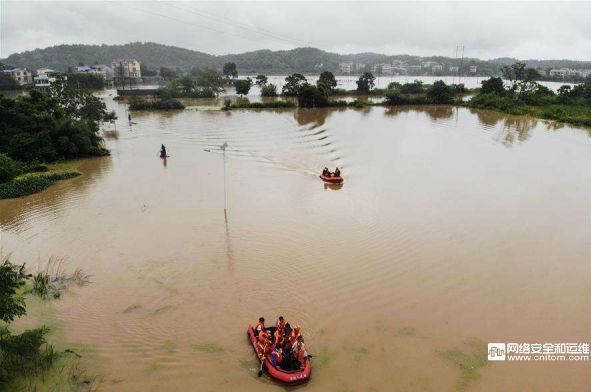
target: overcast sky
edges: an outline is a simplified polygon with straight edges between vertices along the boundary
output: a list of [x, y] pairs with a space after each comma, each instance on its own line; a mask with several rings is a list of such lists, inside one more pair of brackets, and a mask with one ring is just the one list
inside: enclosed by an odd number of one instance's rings
[[120, 44], [135, 41], [150, 41], [192, 49], [214, 54], [237, 53], [260, 49], [289, 49], [300, 46], [309, 46], [340, 53], [375, 52], [389, 54], [438, 55], [455, 56], [455, 45], [464, 44], [466, 56], [486, 59], [506, 56], [524, 59], [564, 59], [591, 60], [591, 2], [522, 2], [518, 3], [496, 2], [286, 2], [202, 2], [196, 1], [174, 2], [162, 1], [140, 2], [131, 1], [93, 2], [85, 1], [51, 2], [4, 1], [2, 7], [2, 44], [0, 58], [16, 52], [62, 44]]

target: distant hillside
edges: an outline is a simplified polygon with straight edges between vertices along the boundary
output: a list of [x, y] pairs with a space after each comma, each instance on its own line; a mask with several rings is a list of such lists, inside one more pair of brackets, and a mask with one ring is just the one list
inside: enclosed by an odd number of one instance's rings
[[65, 72], [69, 66], [75, 66], [80, 63], [91, 64], [97, 63], [102, 64], [111, 64], [112, 60], [119, 58], [134, 58], [151, 67], [159, 67], [163, 66], [172, 67], [190, 68], [194, 66], [202, 67], [209, 66], [217, 66], [218, 62], [214, 56], [204, 53], [181, 48], [153, 43], [132, 43], [123, 45], [61, 45], [14, 54], [5, 59], [0, 61], [6, 64], [34, 69], [47, 67]]
[[[110, 64], [114, 58], [134, 58], [150, 68], [169, 67], [187, 70], [209, 66], [220, 68], [225, 62], [232, 61], [236, 63], [241, 73], [262, 72], [270, 73], [301, 72], [319, 72], [323, 70], [339, 71], [339, 63], [346, 62], [365, 64], [369, 67], [375, 64], [391, 62], [395, 60], [405, 61], [410, 65], [417, 65], [425, 61], [436, 61], [445, 65], [444, 72], [451, 66], [459, 66], [461, 60], [438, 56], [424, 57], [405, 55], [389, 55], [370, 53], [348, 54], [344, 55], [328, 52], [313, 48], [299, 48], [281, 51], [261, 50], [246, 53], [217, 56], [177, 47], [148, 42], [146, 43], [137, 42], [121, 45], [61, 45], [14, 54], [0, 61], [9, 65], [34, 69], [45, 67], [66, 71], [68, 67], [81, 63], [90, 64], [99, 63]], [[479, 76], [498, 74], [501, 66], [513, 63], [519, 60], [508, 58], [502, 58], [486, 61], [466, 57], [463, 61], [464, 70], [473, 65], [477, 66]], [[554, 67], [591, 68], [591, 62], [584, 62], [568, 60], [527, 60], [528, 66], [545, 68]]]

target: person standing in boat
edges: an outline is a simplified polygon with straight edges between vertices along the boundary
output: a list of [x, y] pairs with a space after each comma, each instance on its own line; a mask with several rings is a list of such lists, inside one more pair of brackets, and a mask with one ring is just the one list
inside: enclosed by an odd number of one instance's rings
[[282, 331], [284, 330], [287, 323], [283, 316], [279, 316], [278, 320], [276, 322], [276, 327], [277, 329]]
[[255, 336], [258, 336], [260, 332], [265, 330], [265, 321], [264, 317], [260, 317], [258, 322], [255, 324], [254, 328], [254, 332]]
[[166, 158], [167, 156], [166, 148], [162, 143], [161, 147], [160, 156], [162, 158]]

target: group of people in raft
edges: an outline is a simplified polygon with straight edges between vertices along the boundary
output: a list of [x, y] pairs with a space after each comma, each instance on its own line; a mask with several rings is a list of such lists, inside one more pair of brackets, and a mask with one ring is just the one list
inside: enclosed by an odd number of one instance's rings
[[331, 173], [329, 169], [326, 167], [323, 169], [322, 176], [327, 177], [340, 177], [340, 170], [337, 166], [337, 169], [336, 167], [334, 173]]
[[273, 366], [289, 371], [301, 369], [305, 368], [305, 360], [308, 355], [302, 334], [299, 326], [292, 327], [283, 316], [280, 316], [276, 322], [274, 327], [266, 327], [264, 317], [260, 317], [258, 322], [254, 327], [254, 333], [257, 339], [256, 349], [258, 357], [263, 362], [265, 355], [270, 355]]

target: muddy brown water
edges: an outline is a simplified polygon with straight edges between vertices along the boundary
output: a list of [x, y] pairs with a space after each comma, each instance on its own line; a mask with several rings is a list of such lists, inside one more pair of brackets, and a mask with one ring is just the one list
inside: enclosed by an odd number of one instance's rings
[[[104, 134], [112, 156], [83, 162], [82, 177], [60, 183], [37, 195], [0, 202], [3, 252], [34, 265], [53, 255], [67, 258], [69, 268], [79, 267], [93, 276], [91, 286], [74, 290], [55, 304], [68, 340], [96, 348], [106, 370], [103, 391], [269, 391], [286, 389], [265, 378], [256, 378], [257, 364], [246, 338], [246, 326], [262, 314], [271, 322], [280, 314], [303, 328], [309, 351], [315, 354], [313, 380], [298, 389], [316, 391], [584, 391], [591, 386], [589, 362], [489, 362], [474, 373], [479, 376], [462, 387], [463, 369], [443, 354], [450, 349], [472, 354], [471, 342], [572, 342], [590, 341], [591, 177], [591, 140], [588, 131], [524, 118], [438, 106], [391, 109], [219, 111], [191, 110], [166, 113], [133, 113], [134, 125], [127, 124], [127, 105], [115, 103], [106, 93], [107, 103], [118, 111], [120, 120]], [[342, 187], [325, 186], [317, 176], [325, 165], [342, 167], [345, 182]], [[216, 147], [228, 141], [228, 212], [223, 211], [223, 161]], [[170, 157], [166, 162], [158, 158], [160, 143], [166, 144]]]

